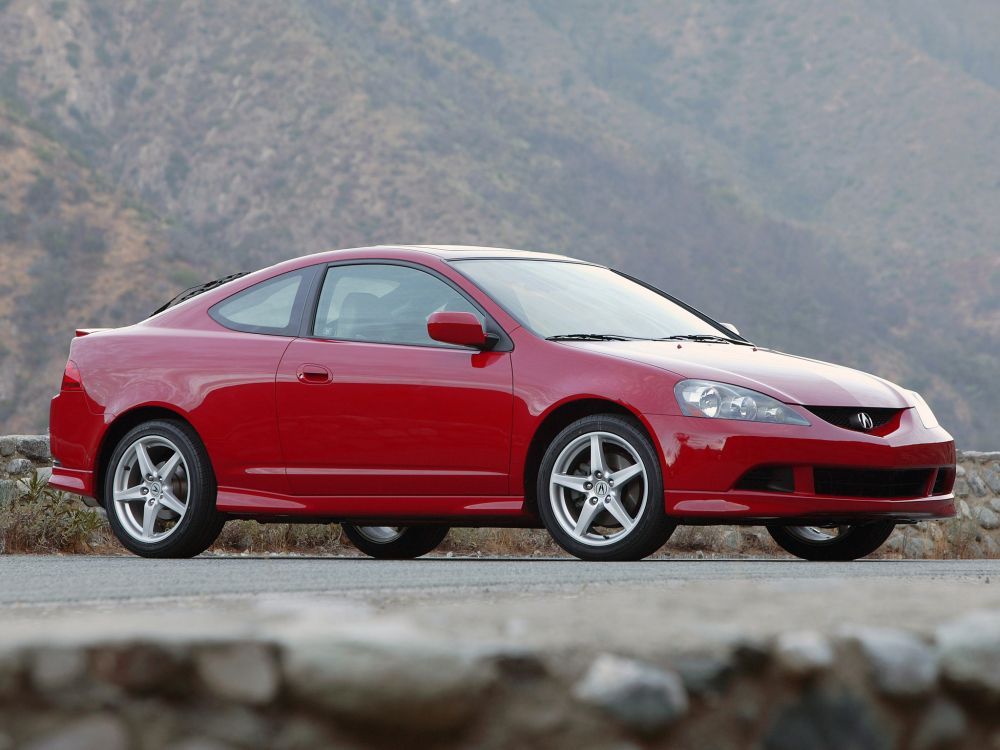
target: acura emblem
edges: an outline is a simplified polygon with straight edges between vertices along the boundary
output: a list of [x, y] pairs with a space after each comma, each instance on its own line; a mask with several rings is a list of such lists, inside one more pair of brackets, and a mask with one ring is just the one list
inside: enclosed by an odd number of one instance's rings
[[874, 422], [871, 416], [865, 412], [860, 412], [852, 416], [850, 420], [852, 427], [865, 431], [871, 430], [874, 426]]

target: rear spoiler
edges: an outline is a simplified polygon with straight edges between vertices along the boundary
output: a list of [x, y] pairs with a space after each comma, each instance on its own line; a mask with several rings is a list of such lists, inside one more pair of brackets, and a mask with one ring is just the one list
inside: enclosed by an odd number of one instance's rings
[[170, 308], [202, 293], [247, 275], [249, 272], [236, 273], [186, 289], [159, 308], [154, 311], [150, 316], [154, 316]]
[[81, 337], [86, 336], [91, 334], [105, 331], [110, 330], [114, 330], [109, 328], [80, 328], [75, 331], [75, 337]]

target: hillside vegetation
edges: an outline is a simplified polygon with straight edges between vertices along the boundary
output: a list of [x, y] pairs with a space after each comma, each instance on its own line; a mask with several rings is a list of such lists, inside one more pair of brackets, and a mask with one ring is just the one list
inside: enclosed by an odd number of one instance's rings
[[652, 2], [432, 0], [172, 3], [147, 0], [0, 0], [0, 213], [1, 283], [0, 315], [12, 332], [0, 339], [0, 417], [8, 431], [41, 429], [73, 327], [130, 323], [188, 282], [322, 249], [390, 242], [477, 243], [560, 251], [613, 264], [665, 287], [764, 344], [861, 367], [923, 391], [965, 448], [1000, 445], [1000, 404], [990, 389], [1000, 373], [1000, 153], [994, 146], [1000, 133], [1000, 15], [989, 0], [909, 0]]

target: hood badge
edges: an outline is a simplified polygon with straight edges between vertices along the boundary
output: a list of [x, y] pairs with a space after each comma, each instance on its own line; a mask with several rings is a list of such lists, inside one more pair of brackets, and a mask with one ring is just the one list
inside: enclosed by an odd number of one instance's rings
[[859, 412], [850, 417], [850, 423], [853, 428], [858, 430], [869, 431], [874, 428], [874, 421], [870, 414], [866, 412]]

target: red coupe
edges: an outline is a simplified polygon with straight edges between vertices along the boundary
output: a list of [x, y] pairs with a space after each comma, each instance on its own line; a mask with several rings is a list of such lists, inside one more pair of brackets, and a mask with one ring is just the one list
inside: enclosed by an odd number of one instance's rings
[[457, 246], [394, 246], [321, 253], [191, 288], [142, 323], [115, 330], [78, 330], [51, 414], [51, 444], [56, 461], [51, 486], [98, 500], [123, 546], [142, 556], [193, 557], [211, 545], [227, 519], [340, 523], [357, 546], [374, 557], [413, 558], [435, 549], [451, 526], [545, 527], [564, 550], [587, 560], [634, 560], [660, 549], [678, 524], [764, 524], [785, 551], [812, 560], [848, 560], [872, 553], [898, 524], [954, 516], [955, 448], [921, 396], [872, 375], [756, 346], [725, 325], [643, 282], [600, 265], [551, 254]]

